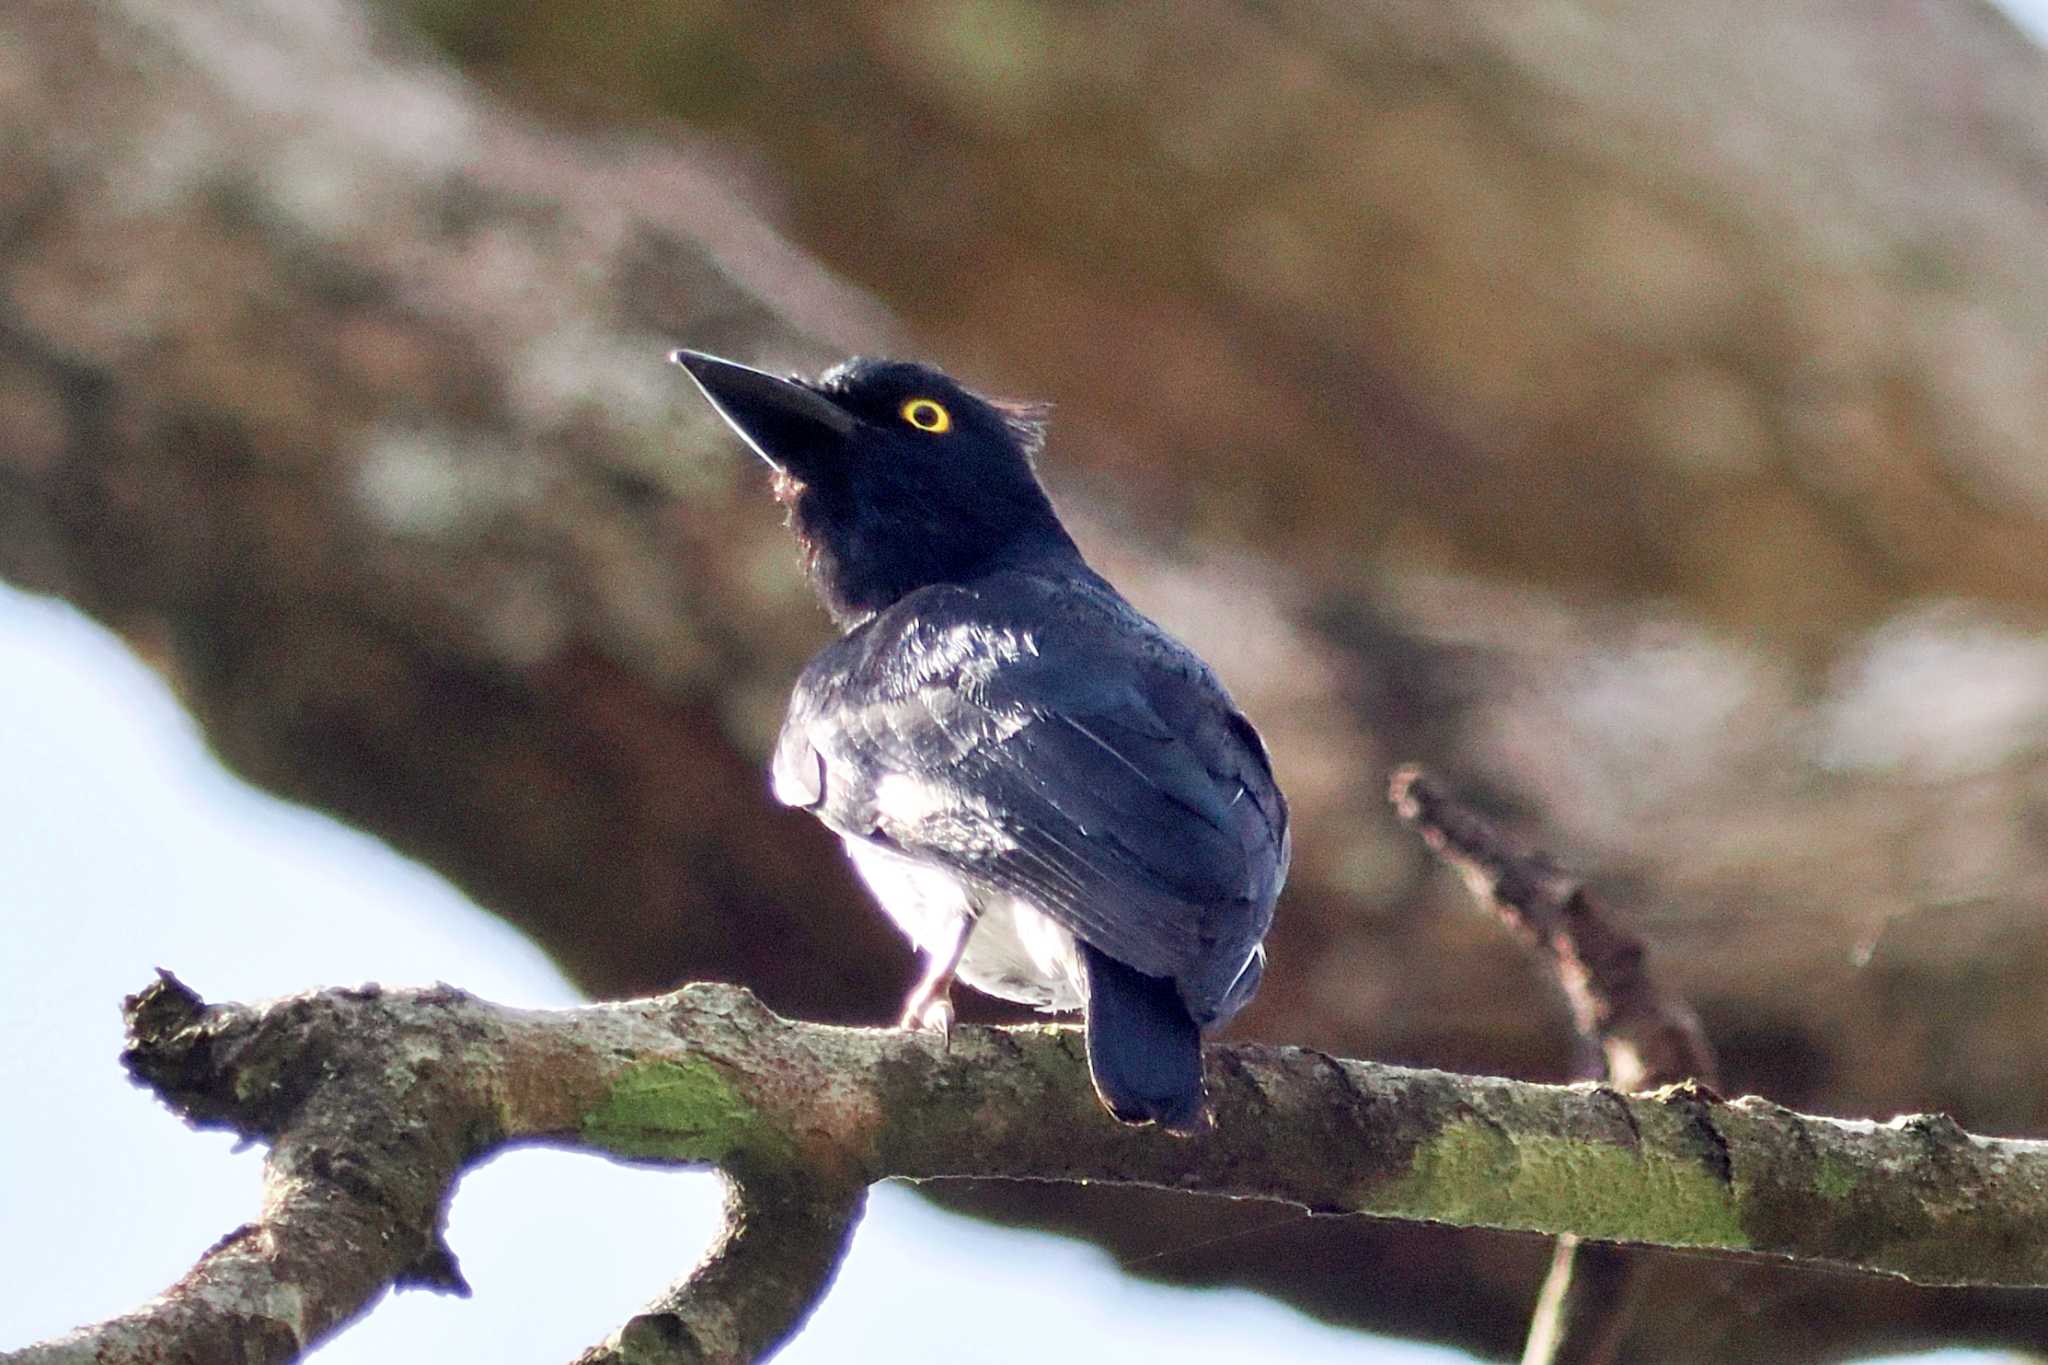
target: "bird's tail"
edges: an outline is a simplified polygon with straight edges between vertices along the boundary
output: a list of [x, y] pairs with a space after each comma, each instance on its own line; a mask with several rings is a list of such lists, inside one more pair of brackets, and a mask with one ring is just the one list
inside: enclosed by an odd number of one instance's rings
[[1171, 980], [1145, 975], [1086, 944], [1079, 944], [1088, 979], [1086, 1036], [1088, 1059], [1095, 1089], [1109, 1112], [1120, 1121], [1132, 1124], [1155, 1123], [1180, 1135], [1198, 1132], [1207, 1125], [1199, 1031]]

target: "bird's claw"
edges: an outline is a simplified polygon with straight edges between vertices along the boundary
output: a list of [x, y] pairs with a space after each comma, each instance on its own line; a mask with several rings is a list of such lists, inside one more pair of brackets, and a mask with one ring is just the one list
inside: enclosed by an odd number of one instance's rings
[[918, 1031], [928, 1030], [937, 1032], [942, 1049], [949, 1049], [951, 1032], [955, 1017], [955, 1010], [949, 998], [942, 994], [928, 999], [910, 1001], [898, 1025], [904, 1029]]

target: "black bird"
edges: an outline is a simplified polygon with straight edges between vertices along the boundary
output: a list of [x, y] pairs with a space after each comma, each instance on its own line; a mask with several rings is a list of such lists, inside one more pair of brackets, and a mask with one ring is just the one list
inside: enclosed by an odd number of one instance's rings
[[1254, 993], [1264, 966], [1263, 942], [1290, 858], [1287, 810], [1261, 739], [1202, 660], [1131, 606], [1082, 559], [1033, 472], [1043, 426], [1035, 409], [980, 398], [930, 366], [861, 357], [810, 380], [786, 379], [690, 350], [673, 353], [725, 419], [770, 466], [819, 596], [844, 633], [800, 674], [773, 760], [774, 791], [782, 802], [811, 810], [837, 833], [882, 907], [929, 959], [904, 1008], [903, 1025], [950, 1028], [952, 980], [1047, 1010], [1085, 1009], [1088, 1063], [1100, 1098], [1116, 1119], [1189, 1133], [1206, 1125], [1199, 1033], [1231, 1017]]

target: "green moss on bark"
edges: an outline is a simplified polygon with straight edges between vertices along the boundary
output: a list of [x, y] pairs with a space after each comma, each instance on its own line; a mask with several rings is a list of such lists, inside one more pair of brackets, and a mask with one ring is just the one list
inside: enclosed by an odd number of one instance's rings
[[618, 1155], [637, 1158], [712, 1163], [723, 1159], [759, 1136], [755, 1110], [722, 1071], [710, 1063], [692, 1059], [684, 1061], [654, 1060], [631, 1067], [617, 1081], [601, 1103], [587, 1114], [581, 1126], [584, 1138]]
[[1409, 1175], [1393, 1184], [1367, 1191], [1359, 1203], [1365, 1211], [1455, 1223], [1551, 1232], [1569, 1229], [1591, 1240], [1649, 1241], [1672, 1246], [1742, 1248], [1749, 1244], [1737, 1217], [1732, 1188], [1705, 1165], [1602, 1141], [1540, 1136], [1510, 1137], [1505, 1130], [1475, 1119], [1454, 1122], [1417, 1147]]

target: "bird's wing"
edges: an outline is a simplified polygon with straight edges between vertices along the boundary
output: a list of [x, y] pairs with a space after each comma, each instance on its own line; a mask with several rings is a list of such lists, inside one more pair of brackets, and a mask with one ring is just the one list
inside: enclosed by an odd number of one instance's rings
[[812, 808], [842, 833], [872, 839], [1029, 901], [1092, 945], [1142, 972], [1181, 980], [1196, 1007], [1215, 1004], [1264, 934], [1285, 861], [1285, 813], [1259, 740], [1194, 656], [1115, 599], [1082, 610], [1040, 580], [1003, 576], [966, 588], [926, 588], [819, 657], [801, 680], [774, 764], [778, 794]]

